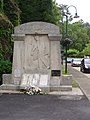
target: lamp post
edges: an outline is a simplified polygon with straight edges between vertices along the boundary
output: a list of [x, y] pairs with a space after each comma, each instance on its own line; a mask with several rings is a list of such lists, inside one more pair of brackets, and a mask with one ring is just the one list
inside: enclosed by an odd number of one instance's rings
[[[70, 7], [74, 7], [75, 9], [75, 14], [73, 18], [78, 18], [79, 16], [77, 14], [77, 10], [75, 6], [73, 5], [68, 6], [66, 5], [62, 5], [61, 7], [63, 15], [64, 16], [66, 17], [66, 32], [65, 41], [64, 39], [65, 45], [64, 43], [65, 47], [65, 73], [67, 73], [67, 55], [68, 43], [69, 45], [71, 40], [68, 38], [68, 17], [72, 18], [73, 17], [69, 15], [72, 15], [69, 13], [69, 9]], [[64, 12], [64, 10], [65, 10], [65, 11]]]

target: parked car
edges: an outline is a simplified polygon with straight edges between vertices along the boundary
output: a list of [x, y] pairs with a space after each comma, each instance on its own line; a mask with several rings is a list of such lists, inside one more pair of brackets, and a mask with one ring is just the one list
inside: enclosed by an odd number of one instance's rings
[[67, 57], [67, 63], [71, 63], [71, 62], [73, 58]]
[[90, 72], [90, 58], [84, 58], [83, 60], [82, 58], [80, 69], [81, 72]]
[[74, 67], [80, 67], [81, 63], [81, 58], [73, 58], [71, 62], [71, 66]]

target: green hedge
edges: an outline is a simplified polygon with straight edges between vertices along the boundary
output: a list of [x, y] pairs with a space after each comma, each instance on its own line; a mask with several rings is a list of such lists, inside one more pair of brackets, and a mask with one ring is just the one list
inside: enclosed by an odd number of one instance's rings
[[11, 73], [12, 69], [12, 63], [10, 61], [6, 60], [0, 59], [0, 84], [2, 84], [2, 76], [3, 74], [7, 74]]

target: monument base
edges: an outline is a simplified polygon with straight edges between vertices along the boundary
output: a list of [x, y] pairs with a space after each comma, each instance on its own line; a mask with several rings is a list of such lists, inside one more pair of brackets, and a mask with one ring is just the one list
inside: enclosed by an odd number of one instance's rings
[[41, 92], [48, 93], [52, 91], [71, 91], [72, 89], [72, 77], [71, 75], [63, 76], [61, 81], [59, 78], [55, 79], [55, 76], [52, 80], [49, 75], [48, 73], [48, 75], [44, 73], [45, 74], [40, 74], [34, 73], [36, 74], [23, 74], [22, 78], [22, 82], [18, 85], [13, 84], [15, 83], [11, 83], [12, 81], [11, 76], [13, 75], [9, 74], [4, 74], [3, 77], [3, 83], [0, 87], [1, 90], [18, 90], [25, 89], [25, 87], [30, 86], [35, 86], [35, 85], [41, 89], [43, 91]]
[[[43, 93], [48, 93], [52, 91], [71, 91], [72, 90], [72, 86], [51, 86], [53, 87], [49, 86], [51, 87], [40, 87], [40, 89], [41, 89]], [[0, 86], [0, 90], [20, 90], [26, 88], [19, 85], [7, 84], [3, 84]]]
[[50, 87], [50, 92], [53, 91], [71, 91], [72, 90], [72, 86], [52, 86], [54, 87]]
[[0, 86], [0, 90], [20, 90], [20, 86], [19, 85], [7, 84], [3, 84]]

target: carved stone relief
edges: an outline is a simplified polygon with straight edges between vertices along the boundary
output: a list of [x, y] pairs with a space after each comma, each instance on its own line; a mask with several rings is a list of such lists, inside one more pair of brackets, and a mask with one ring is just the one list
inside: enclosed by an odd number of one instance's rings
[[49, 58], [50, 59], [49, 55], [50, 57], [50, 53], [49, 48], [50, 50], [49, 45], [49, 41], [47, 35], [27, 35], [25, 41], [25, 68], [28, 69], [36, 68], [39, 69], [37, 68], [42, 69], [49, 69], [50, 67], [50, 65], [49, 60], [50, 62]]

